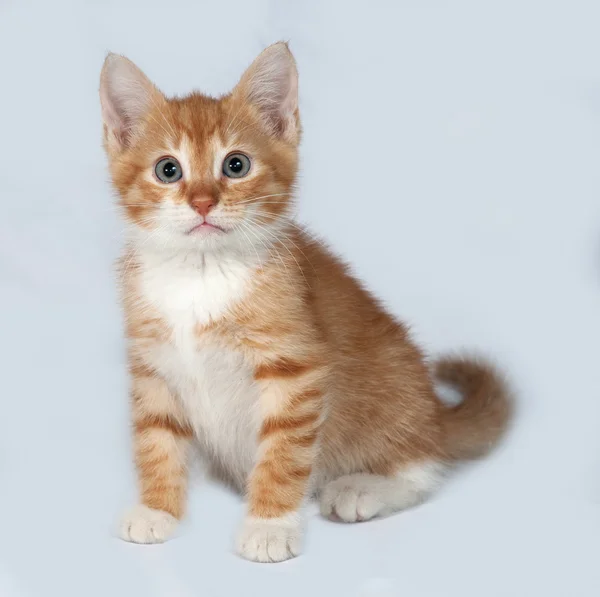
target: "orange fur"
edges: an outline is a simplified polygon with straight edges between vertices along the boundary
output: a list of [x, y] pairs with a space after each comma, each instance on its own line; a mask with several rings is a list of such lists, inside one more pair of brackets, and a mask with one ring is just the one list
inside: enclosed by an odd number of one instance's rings
[[[411, 467], [482, 455], [501, 438], [511, 413], [508, 391], [497, 373], [481, 361], [443, 359], [435, 367], [441, 381], [454, 384], [464, 392], [464, 403], [451, 409], [442, 405], [434, 391], [434, 379], [421, 351], [412, 342], [404, 325], [388, 314], [322, 243], [314, 240], [289, 218], [297, 172], [300, 127], [295, 95], [295, 65], [287, 47], [279, 44], [268, 49], [246, 73], [234, 92], [216, 100], [196, 93], [181, 99], [167, 99], [129, 63], [118, 63], [146, 89], [142, 107], [126, 105], [121, 118], [128, 120], [120, 130], [114, 111], [110, 76], [116, 57], [107, 58], [102, 80], [106, 146], [113, 180], [128, 223], [135, 229], [158, 230], [161, 210], [167, 202], [183, 209], [197, 201], [210, 201], [230, 235], [238, 228], [248, 239], [248, 255], [258, 254], [243, 291], [217, 315], [190, 324], [194, 351], [229, 350], [251, 371], [251, 383], [259, 397], [254, 463], [245, 487], [252, 519], [278, 519], [297, 512], [307, 494], [344, 475], [364, 474], [390, 479]], [[184, 509], [187, 446], [193, 436], [202, 436], [178, 392], [175, 382], [162, 373], [154, 355], [178, 348], [178, 331], [154, 302], [143, 293], [148, 273], [140, 254], [145, 250], [133, 240], [122, 261], [123, 299], [129, 348], [136, 455], [143, 505], [181, 517]], [[162, 186], [151, 173], [157, 159], [178, 150], [191, 164], [180, 182]], [[224, 148], [245, 151], [252, 159], [253, 175], [232, 181], [220, 173], [217, 155]], [[190, 241], [190, 245], [173, 248], [197, 259], [199, 280], [213, 255], [220, 255], [218, 245]], [[282, 104], [262, 105], [260, 83], [275, 67], [283, 69], [272, 85], [283, 85], [281, 94], [270, 101]], [[283, 559], [267, 546], [252, 559]], [[169, 238], [163, 237], [167, 253]]]

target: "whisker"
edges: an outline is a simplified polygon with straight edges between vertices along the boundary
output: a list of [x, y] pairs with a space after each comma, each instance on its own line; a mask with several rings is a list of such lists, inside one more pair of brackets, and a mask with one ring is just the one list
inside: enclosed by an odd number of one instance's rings
[[241, 112], [244, 107], [245, 106], [242, 102], [231, 121], [229, 123], [225, 132], [226, 136], [229, 132], [230, 128], [237, 118], [238, 116]]
[[[306, 255], [296, 244], [292, 239], [281, 230], [277, 231], [277, 233], [272, 232], [268, 228], [257, 221], [253, 219], [253, 223], [261, 230], [272, 235], [276, 238], [279, 238], [280, 235], [284, 237], [284, 239], [290, 242], [296, 249], [302, 253], [304, 257], [314, 270], [314, 267]], [[284, 247], [295, 262], [307, 285], [309, 287], [308, 281], [301, 266], [296, 257], [287, 245], [285, 241], [280, 243]]]
[[272, 194], [267, 195], [250, 197], [240, 201], [235, 201], [235, 204], [239, 205], [247, 203], [253, 201], [258, 201], [258, 200], [272, 197], [285, 196], [289, 195], [289, 193], [276, 193]]
[[120, 277], [120, 283], [123, 283], [124, 280], [129, 271], [134, 259], [138, 254], [140, 249], [162, 230], [165, 228], [163, 227], [159, 227], [154, 231], [141, 243], [137, 246], [130, 246], [131, 251], [131, 255], [124, 267]]
[[304, 226], [298, 224], [291, 219], [281, 215], [269, 213], [263, 214], [257, 214], [258, 217], [269, 217], [275, 220], [282, 220], [291, 226], [292, 226], [318, 244], [325, 247], [324, 241], [309, 230]]
[[170, 133], [150, 112], [146, 115], [148, 116], [159, 126], [160, 126], [167, 136], [168, 138], [172, 135], [174, 136], [173, 132]]
[[241, 132], [252, 126], [256, 126], [254, 122], [249, 122], [248, 124], [246, 120], [241, 119], [240, 124], [242, 124], [246, 123], [246, 124], [247, 125], [241, 128], [236, 128], [231, 132], [231, 136], [239, 135]]
[[[234, 229], [241, 231], [244, 236], [247, 240], [250, 247], [252, 247], [257, 257], [258, 262], [260, 267], [260, 269], [264, 269], [264, 265], [261, 260], [259, 255], [251, 240], [244, 230], [238, 226]], [[243, 222], [239, 222], [242, 223], [243, 225]]]
[[280, 261], [286, 273], [288, 280], [291, 284], [291, 277], [284, 260], [281, 255], [273, 244], [269, 247], [261, 238], [265, 239], [268, 243], [269, 239], [264, 234], [260, 234], [260, 230], [256, 230], [249, 226], [247, 222], [242, 221], [246, 229], [254, 235], [257, 239], [269, 253], [273, 257], [270, 249], [272, 248], [275, 252], [275, 254]]
[[[177, 136], [171, 124], [166, 117], [165, 117], [152, 94], [149, 95], [150, 99], [154, 106], [162, 117], [164, 122], [169, 128], [173, 137], [173, 142], [175, 142], [177, 138]], [[163, 126], [163, 130], [168, 134], [166, 130]], [[155, 120], [155, 122], [159, 123]]]

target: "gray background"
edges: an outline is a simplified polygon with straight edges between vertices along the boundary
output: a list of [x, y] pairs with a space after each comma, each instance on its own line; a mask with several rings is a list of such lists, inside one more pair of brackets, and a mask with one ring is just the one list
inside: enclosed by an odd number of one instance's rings
[[[400, 595], [408, 597], [589, 596], [600, 594], [600, 416], [600, 277], [600, 5], [594, 0], [312, 1], [1, 1], [0, 6], [0, 329], [2, 376], [0, 430], [0, 595], [10, 597], [26, 595], [166, 597], [258, 595], [317, 596]], [[231, 553], [232, 537], [243, 510], [239, 499], [216, 486], [194, 487], [189, 516], [178, 539], [160, 547], [126, 545], [111, 534], [120, 511], [135, 498], [130, 457], [124, 355], [112, 265], [119, 249], [121, 229], [107, 182], [97, 92], [99, 71], [107, 49], [129, 55], [167, 94], [184, 93], [194, 87], [213, 93], [226, 92], [262, 47], [281, 38], [289, 40], [299, 62], [304, 138], [299, 217], [325, 236], [394, 312], [412, 324], [417, 338], [432, 352], [462, 346], [477, 347], [498, 357], [510, 372], [521, 396], [519, 420], [507, 444], [488, 461], [464, 468], [429, 504], [387, 520], [354, 526], [335, 525], [312, 515], [305, 556], [283, 565], [262, 566], [242, 561]]]

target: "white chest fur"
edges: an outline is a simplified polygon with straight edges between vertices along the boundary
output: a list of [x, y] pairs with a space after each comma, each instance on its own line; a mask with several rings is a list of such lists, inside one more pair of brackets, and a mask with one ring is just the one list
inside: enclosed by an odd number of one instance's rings
[[235, 257], [192, 254], [184, 254], [165, 257], [149, 252], [140, 256], [142, 271], [141, 283], [145, 299], [148, 300], [166, 316], [173, 327], [178, 329], [192, 323], [204, 325], [217, 320], [225, 314], [228, 309], [244, 297], [253, 271], [252, 264]]
[[180, 398], [194, 426], [207, 455], [216, 460], [220, 468], [225, 469], [237, 483], [242, 484], [253, 463], [256, 444], [258, 394], [252, 379], [252, 374], [240, 354], [218, 343], [201, 341], [195, 331], [198, 325], [205, 325], [220, 318], [237, 302], [244, 297], [253, 271], [252, 265], [233, 258], [200, 256], [163, 259], [150, 255], [141, 256], [141, 290], [144, 300], [160, 313], [172, 330], [171, 342], [157, 345], [148, 357]]

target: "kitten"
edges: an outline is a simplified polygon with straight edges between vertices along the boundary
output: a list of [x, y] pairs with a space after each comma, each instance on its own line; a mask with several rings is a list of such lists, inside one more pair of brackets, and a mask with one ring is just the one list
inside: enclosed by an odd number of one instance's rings
[[[166, 541], [185, 512], [188, 459], [192, 443], [200, 445], [207, 460], [247, 494], [247, 513], [237, 540], [237, 553], [251, 561], [274, 562], [297, 556], [302, 548], [302, 502], [317, 493], [323, 515], [347, 522], [363, 521], [414, 506], [436, 490], [453, 461], [483, 456], [499, 441], [510, 419], [511, 403], [505, 383], [495, 370], [478, 359], [444, 358], [429, 366], [403, 326], [385, 311], [332, 253], [293, 222], [290, 216], [297, 173], [300, 135], [297, 66], [286, 44], [276, 43], [260, 54], [231, 93], [218, 99], [195, 93], [183, 98], [167, 99], [130, 60], [112, 53], [105, 59], [100, 86], [105, 145], [112, 177], [128, 226], [128, 242], [120, 265], [128, 352], [135, 454], [141, 501], [122, 521], [121, 538], [142, 544]], [[449, 383], [462, 392], [465, 400], [456, 407], [443, 406], [434, 393], [433, 380]]]

